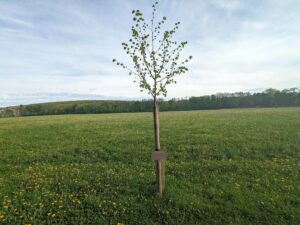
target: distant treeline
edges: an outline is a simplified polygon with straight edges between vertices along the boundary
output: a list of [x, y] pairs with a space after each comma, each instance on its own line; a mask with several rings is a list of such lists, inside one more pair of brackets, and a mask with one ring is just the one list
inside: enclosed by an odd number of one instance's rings
[[[300, 88], [291, 88], [282, 90], [268, 89], [260, 93], [246, 93], [242, 92], [232, 93], [221, 93], [209, 96], [193, 97], [183, 99], [159, 100], [160, 111], [177, 111], [192, 110], [215, 109], [238, 108], [265, 107], [279, 107], [300, 106]], [[152, 111], [152, 100], [134, 101], [122, 101], [100, 100], [98, 101], [82, 101], [62, 102], [24, 105], [0, 109], [0, 117], [21, 116], [44, 115], [71, 114], [82, 114], [105, 113], [136, 112], [148, 112]]]

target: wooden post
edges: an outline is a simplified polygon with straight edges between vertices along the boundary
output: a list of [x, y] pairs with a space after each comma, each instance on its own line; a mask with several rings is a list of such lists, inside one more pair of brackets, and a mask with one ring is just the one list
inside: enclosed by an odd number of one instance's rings
[[161, 194], [162, 194], [165, 186], [165, 164], [166, 154], [165, 152], [160, 150], [161, 151], [154, 150], [152, 153], [152, 158], [155, 162], [155, 169], [157, 185], [157, 191]]
[[[165, 185], [165, 159], [163, 158], [153, 158], [155, 161], [155, 171], [156, 175], [157, 191], [158, 191], [160, 195], [162, 195]], [[154, 99], [153, 110], [154, 127], [155, 147], [155, 151], [161, 152], [160, 145], [160, 135], [159, 112], [159, 108], [157, 104], [156, 99]]]

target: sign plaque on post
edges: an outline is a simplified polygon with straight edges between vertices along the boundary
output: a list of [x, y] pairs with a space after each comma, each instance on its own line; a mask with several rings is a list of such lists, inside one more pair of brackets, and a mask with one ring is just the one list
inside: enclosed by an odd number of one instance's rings
[[166, 155], [165, 151], [152, 151], [152, 159], [155, 161], [160, 160], [164, 160], [166, 159]]

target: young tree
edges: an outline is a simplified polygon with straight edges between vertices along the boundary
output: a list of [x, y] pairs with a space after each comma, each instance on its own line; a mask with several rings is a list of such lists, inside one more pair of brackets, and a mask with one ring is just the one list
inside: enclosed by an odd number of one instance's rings
[[[192, 59], [192, 55], [183, 60], [180, 60], [181, 52], [187, 44], [187, 42], [178, 42], [174, 40], [174, 36], [179, 27], [180, 22], [176, 22], [172, 28], [168, 29], [162, 29], [168, 19], [165, 17], [156, 22], [156, 14], [158, 2], [156, 1], [152, 6], [152, 17], [149, 23], [146, 22], [141, 11], [137, 10], [132, 10], [133, 18], [133, 25], [131, 28], [131, 38], [128, 43], [122, 43], [124, 51], [129, 55], [131, 60], [133, 63], [133, 67], [129, 67], [123, 63], [113, 59], [113, 62], [125, 69], [134, 77], [134, 82], [138, 82], [141, 92], [146, 91], [153, 99], [153, 112], [154, 128], [155, 150], [161, 153], [160, 138], [159, 116], [158, 97], [162, 95], [166, 97], [167, 95], [167, 91], [166, 87], [171, 84], [176, 82], [174, 79], [175, 76], [186, 73], [188, 69], [185, 65]], [[160, 194], [162, 194], [164, 187], [164, 160], [160, 158], [155, 163], [157, 183], [157, 189]]]

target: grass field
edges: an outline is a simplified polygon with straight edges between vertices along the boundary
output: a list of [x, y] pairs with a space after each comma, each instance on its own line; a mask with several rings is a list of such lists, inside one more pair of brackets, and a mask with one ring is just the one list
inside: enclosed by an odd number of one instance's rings
[[154, 164], [150, 157], [153, 141], [152, 115], [148, 113], [51, 116], [0, 119], [0, 224], [130, 224], [150, 225], [159, 224], [211, 224], [225, 225], [230, 224], [255, 224], [272, 225], [277, 224], [300, 225], [300, 108], [278, 108], [276, 109], [250, 109], [161, 113], [161, 145], [168, 153], [166, 168], [166, 192], [162, 198], [155, 194], [155, 176], [153, 170]]

